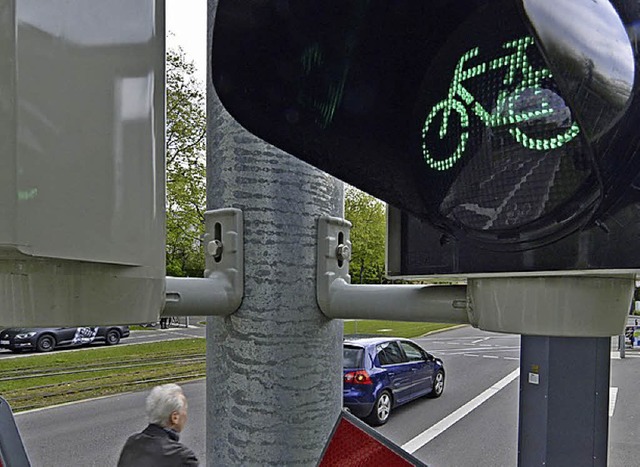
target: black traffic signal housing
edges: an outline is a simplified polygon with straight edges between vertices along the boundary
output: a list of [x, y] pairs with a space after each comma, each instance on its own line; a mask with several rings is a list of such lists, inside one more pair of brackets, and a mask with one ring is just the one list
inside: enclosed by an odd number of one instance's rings
[[492, 272], [632, 269], [640, 263], [640, 255], [629, 250], [639, 231], [640, 214], [635, 181], [640, 173], [640, 134], [638, 130], [638, 38], [635, 25], [640, 16], [640, 5], [629, 0], [591, 2], [530, 0], [400, 1], [276, 1], [250, 2], [219, 0], [211, 51], [213, 83], [223, 105], [245, 128], [274, 145], [401, 209], [400, 256], [397, 275], [456, 274]]

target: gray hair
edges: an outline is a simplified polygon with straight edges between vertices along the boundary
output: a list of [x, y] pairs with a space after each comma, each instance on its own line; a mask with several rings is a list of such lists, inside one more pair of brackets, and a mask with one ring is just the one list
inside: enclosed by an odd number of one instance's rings
[[170, 416], [175, 411], [179, 411], [185, 408], [186, 403], [183, 392], [180, 386], [176, 384], [171, 383], [154, 387], [151, 391], [146, 400], [146, 411], [149, 422], [155, 424], [165, 427], [170, 425]]

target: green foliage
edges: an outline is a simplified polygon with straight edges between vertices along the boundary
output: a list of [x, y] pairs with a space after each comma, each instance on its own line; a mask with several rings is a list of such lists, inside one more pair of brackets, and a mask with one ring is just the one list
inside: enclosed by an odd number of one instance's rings
[[202, 276], [204, 265], [204, 255], [200, 242], [204, 229], [204, 218], [206, 185], [205, 146], [206, 125], [205, 96], [202, 86], [195, 78], [195, 68], [193, 62], [188, 61], [183, 51], [179, 49], [167, 51], [167, 82], [166, 163], [167, 185], [166, 215], [167, 239], [166, 251], [167, 275], [174, 276]]
[[345, 218], [352, 223], [352, 227], [350, 236], [352, 244], [352, 258], [350, 264], [350, 273], [353, 283], [381, 283], [384, 276], [385, 257], [386, 222], [385, 217], [385, 207], [382, 202], [367, 194], [352, 187], [345, 187]]

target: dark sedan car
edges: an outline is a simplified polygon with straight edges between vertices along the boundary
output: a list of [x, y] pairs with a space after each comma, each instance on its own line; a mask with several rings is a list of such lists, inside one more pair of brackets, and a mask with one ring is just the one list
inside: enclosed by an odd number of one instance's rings
[[388, 337], [377, 337], [373, 338], [345, 338], [343, 346], [343, 405], [352, 413], [372, 425], [381, 425], [386, 423], [393, 408], [423, 396], [437, 398], [443, 393], [445, 376], [443, 362], [427, 352], [414, 342], [408, 339]]
[[70, 347], [102, 342], [108, 345], [114, 345], [119, 343], [121, 338], [128, 337], [130, 333], [128, 326], [97, 326], [95, 327], [69, 327], [47, 328], [8, 328], [0, 331], [0, 348], [8, 349], [14, 352], [19, 352], [23, 350], [36, 350], [42, 352], [47, 352], [59, 347]]

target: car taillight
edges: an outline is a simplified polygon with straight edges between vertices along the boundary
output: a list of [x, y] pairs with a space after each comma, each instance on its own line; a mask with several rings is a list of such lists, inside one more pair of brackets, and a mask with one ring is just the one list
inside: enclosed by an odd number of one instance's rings
[[349, 372], [344, 375], [344, 382], [352, 384], [372, 384], [372, 380], [370, 378], [369, 374], [364, 370], [359, 370], [357, 371]]

